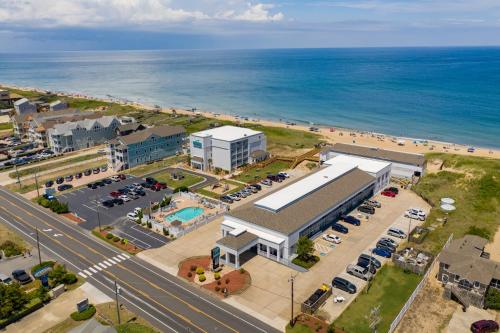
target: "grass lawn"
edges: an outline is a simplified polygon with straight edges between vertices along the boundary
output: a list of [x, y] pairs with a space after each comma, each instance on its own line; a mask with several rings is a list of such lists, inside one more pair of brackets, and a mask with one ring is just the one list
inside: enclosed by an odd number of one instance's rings
[[8, 122], [9, 123], [0, 123], [0, 130], [9, 130], [13, 128], [12, 123]]
[[0, 244], [2, 244], [6, 241], [9, 240], [13, 242], [23, 248], [26, 248], [26, 244], [22, 238], [15, 232], [4, 224], [0, 224]]
[[183, 186], [189, 187], [202, 181], [204, 178], [200, 176], [195, 175], [185, 172], [181, 172], [184, 178], [180, 180], [173, 180], [171, 177], [171, 173], [167, 171], [164, 171], [152, 176], [158, 181], [167, 183], [169, 188], [174, 189]]
[[[44, 164], [39, 166], [35, 166], [18, 170], [19, 177], [21, 177], [33, 174], [36, 172], [41, 172], [49, 170], [55, 168], [66, 166], [76, 163], [98, 158], [103, 156], [97, 153], [95, 154], [83, 155], [61, 161], [50, 163]], [[17, 178], [16, 172], [12, 172], [8, 174], [10, 178]]]
[[319, 143], [321, 140], [321, 136], [317, 134], [304, 131], [287, 128], [277, 127], [267, 127], [262, 125], [254, 124], [246, 124], [243, 126], [260, 131], [261, 131], [266, 135], [268, 146], [268, 150], [272, 150], [276, 147], [282, 146], [286, 146], [294, 149], [309, 148], [313, 148], [315, 144]]
[[296, 323], [293, 328], [292, 328], [289, 323], [286, 327], [286, 333], [314, 333], [314, 331], [312, 330], [306, 325], [300, 323]]
[[227, 195], [235, 193], [239, 191], [245, 187], [245, 185], [239, 182], [228, 180], [221, 180], [220, 183], [225, 183], [236, 186], [232, 189], [222, 194], [217, 193], [206, 189], [206, 188], [199, 189], [195, 192], [215, 199], [219, 199], [222, 195]]
[[362, 292], [357, 297], [334, 323], [338, 327], [347, 332], [365, 333], [371, 333], [366, 316], [370, 314], [371, 309], [375, 306], [380, 305], [380, 315], [382, 319], [378, 328], [378, 332], [387, 332], [389, 326], [420, 281], [422, 277], [412, 273], [406, 273], [401, 269], [391, 264], [382, 267], [376, 275], [373, 281], [368, 293]]
[[425, 224], [427, 226], [434, 224], [437, 218], [441, 218], [446, 215], [438, 208], [441, 197], [450, 197], [456, 200], [456, 210], [448, 214], [448, 222], [443, 226], [431, 231], [419, 247], [435, 253], [439, 251], [452, 232], [457, 239], [468, 233], [470, 227], [476, 227], [491, 240], [500, 225], [500, 160], [496, 160], [471, 156], [463, 156], [447, 154], [433, 153], [426, 156], [428, 160], [438, 159], [444, 161], [444, 168], [449, 170], [426, 174], [414, 188], [415, 192], [431, 203], [433, 207]]
[[263, 168], [252, 168], [234, 177], [234, 179], [247, 183], [253, 183], [260, 180], [266, 178], [270, 174], [275, 174], [281, 171], [288, 169], [291, 165], [287, 162], [281, 161], [277, 161], [268, 165]]
[[[39, 176], [38, 179], [39, 188], [44, 188], [44, 185], [47, 180], [54, 180], [58, 177], [63, 177], [67, 175], [73, 175], [78, 172], [82, 172], [87, 169], [101, 166], [107, 163], [107, 159], [104, 158], [100, 160], [87, 163], [88, 164], [81, 165], [74, 167], [70, 167], [51, 173]], [[26, 193], [31, 191], [36, 190], [36, 183], [34, 177], [26, 180], [21, 180], [21, 189], [17, 183], [10, 184], [6, 186], [9, 190], [21, 193]]]
[[148, 164], [141, 165], [124, 171], [124, 172], [135, 176], [140, 177], [153, 173], [158, 170], [184, 161], [188, 158], [184, 155], [180, 156], [174, 156], [166, 158], [160, 161], [155, 162]]

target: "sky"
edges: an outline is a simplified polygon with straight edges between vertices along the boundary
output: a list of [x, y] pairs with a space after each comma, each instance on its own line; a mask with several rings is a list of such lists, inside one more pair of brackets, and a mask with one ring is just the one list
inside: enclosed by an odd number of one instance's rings
[[20, 0], [0, 0], [0, 52], [58, 51], [63, 50], [166, 49], [206, 49], [349, 47], [459, 46], [500, 45], [500, 0], [265, 0]]

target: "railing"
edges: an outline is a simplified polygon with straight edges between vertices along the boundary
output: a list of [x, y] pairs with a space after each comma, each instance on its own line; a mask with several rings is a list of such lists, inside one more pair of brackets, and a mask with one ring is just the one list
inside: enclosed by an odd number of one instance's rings
[[[425, 285], [430, 274], [433, 269], [439, 258], [439, 255], [437, 255], [429, 267], [423, 278], [413, 292], [396, 317], [391, 324], [388, 333], [393, 333], [413, 302], [420, 291]], [[453, 234], [451, 234], [448, 239], [446, 243], [444, 244], [443, 249], [446, 249], [453, 238]]]

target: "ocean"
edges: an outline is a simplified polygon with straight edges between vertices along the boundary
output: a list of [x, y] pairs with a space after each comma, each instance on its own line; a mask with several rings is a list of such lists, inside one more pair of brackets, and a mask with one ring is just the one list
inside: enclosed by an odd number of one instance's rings
[[255, 118], [301, 122], [359, 129], [406, 137], [439, 140], [486, 147], [500, 147], [500, 48], [382, 48], [314, 49], [234, 50], [192, 50], [59, 52], [23, 54], [0, 53], [0, 82], [22, 86], [36, 87], [56, 91], [76, 92], [99, 97], [117, 97], [165, 107], [195, 108], [213, 112], [242, 115]]

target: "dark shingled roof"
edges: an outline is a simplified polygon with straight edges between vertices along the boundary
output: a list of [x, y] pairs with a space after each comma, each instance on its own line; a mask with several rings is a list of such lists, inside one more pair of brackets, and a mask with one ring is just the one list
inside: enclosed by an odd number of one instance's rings
[[121, 132], [126, 131], [136, 131], [141, 128], [145, 129], [145, 126], [140, 123], [130, 123], [128, 124], [123, 124], [118, 126], [118, 130]]
[[487, 242], [487, 240], [478, 236], [472, 235], [467, 235], [464, 237], [459, 239], [453, 240], [447, 248], [443, 250], [439, 257], [439, 261], [450, 266], [447, 270], [453, 273], [472, 282], [477, 281], [488, 286], [493, 278], [500, 279], [500, 263], [481, 257], [481, 255]]
[[290, 205], [276, 212], [274, 212], [255, 206], [253, 201], [232, 210], [227, 215], [276, 231], [285, 235], [291, 234], [315, 218], [322, 215], [331, 208], [343, 203], [347, 198], [363, 189], [373, 182], [375, 178], [367, 173], [355, 168], [342, 176]]
[[159, 126], [157, 127], [149, 128], [141, 131], [135, 132], [131, 134], [117, 138], [125, 144], [132, 144], [144, 141], [149, 138], [153, 134], [161, 137], [165, 137], [185, 133], [184, 127], [180, 126]]
[[241, 234], [237, 236], [234, 236], [229, 234], [226, 236], [218, 240], [217, 243], [218, 244], [234, 250], [238, 250], [244, 247], [254, 241], [258, 239], [258, 236], [247, 231], [246, 231]]
[[367, 157], [377, 159], [402, 163], [421, 167], [425, 164], [425, 159], [424, 155], [420, 154], [407, 153], [371, 147], [341, 143], [337, 143], [332, 146], [326, 147], [322, 149], [322, 152], [329, 152], [331, 151], [339, 153], [355, 155], [363, 157]]

